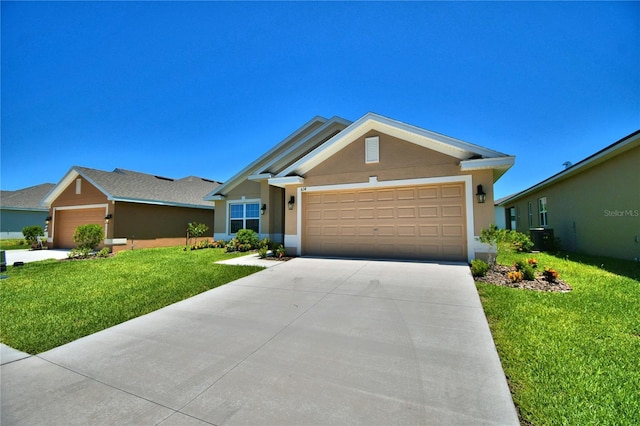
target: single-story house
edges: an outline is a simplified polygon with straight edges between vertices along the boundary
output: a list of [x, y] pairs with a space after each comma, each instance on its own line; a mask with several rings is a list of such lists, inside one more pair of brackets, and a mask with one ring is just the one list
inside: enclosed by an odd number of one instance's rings
[[216, 210], [214, 233], [216, 239], [231, 239], [239, 229], [247, 228], [284, 245], [289, 254], [303, 255], [404, 259], [468, 261], [490, 250], [475, 239], [483, 228], [494, 222], [493, 184], [514, 164], [514, 157], [375, 114], [370, 112], [354, 122], [338, 117], [331, 118], [315, 117], [206, 196], [206, 200], [214, 201]]
[[82, 167], [73, 166], [44, 198], [41, 203], [49, 209], [50, 222], [48, 244], [55, 248], [74, 248], [73, 234], [77, 226], [87, 224], [98, 224], [104, 227], [105, 238], [104, 245], [112, 248], [114, 252], [131, 248], [145, 248], [185, 244], [188, 222], [205, 223], [212, 232], [214, 221], [214, 207], [203, 200], [204, 196], [217, 188], [220, 182], [192, 176], [175, 179], [116, 168], [111, 172]]
[[568, 251], [607, 256], [630, 260], [640, 258], [640, 129], [577, 163], [572, 165], [543, 181], [504, 200], [500, 204], [505, 210], [507, 228], [526, 233], [546, 232], [559, 239], [563, 249]]
[[42, 184], [14, 191], [8, 191], [4, 190], [0, 191], [0, 238], [6, 239], [13, 238], [23, 238], [22, 230], [24, 227], [38, 225], [45, 228], [45, 224], [48, 213], [48, 209], [40, 206], [40, 202], [45, 195], [55, 186], [52, 182]]

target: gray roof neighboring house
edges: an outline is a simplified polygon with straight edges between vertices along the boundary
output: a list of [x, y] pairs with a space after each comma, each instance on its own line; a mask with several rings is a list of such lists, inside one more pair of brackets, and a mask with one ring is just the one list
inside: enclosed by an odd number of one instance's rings
[[47, 195], [56, 184], [51, 183], [46, 183], [18, 190], [12, 191], [4, 190], [0, 191], [0, 208], [8, 210], [46, 211], [47, 211], [47, 208], [41, 206], [40, 203], [43, 198]]
[[79, 177], [84, 178], [106, 195], [109, 200], [135, 203], [165, 205], [214, 209], [212, 203], [204, 201], [203, 197], [220, 186], [221, 182], [194, 176], [190, 176], [179, 179], [175, 179], [117, 168], [110, 172], [78, 166], [74, 166], [52, 190], [43, 199], [42, 204], [48, 207], [60, 194], [66, 188]]

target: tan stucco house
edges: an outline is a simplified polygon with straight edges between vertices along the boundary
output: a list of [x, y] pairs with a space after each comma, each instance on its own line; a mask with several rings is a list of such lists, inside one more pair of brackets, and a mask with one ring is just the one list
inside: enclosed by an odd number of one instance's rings
[[73, 237], [76, 226], [88, 224], [98, 224], [103, 226], [105, 234], [104, 245], [111, 247], [114, 252], [134, 248], [144, 248], [180, 245], [185, 243], [187, 224], [191, 222], [205, 223], [212, 231], [214, 220], [214, 209], [211, 203], [204, 201], [203, 197], [220, 186], [219, 182], [193, 176], [175, 179], [116, 168], [111, 172], [82, 167], [74, 166], [42, 200], [42, 205], [49, 209], [49, 225], [48, 244], [55, 248], [75, 248]]
[[573, 252], [607, 256], [630, 260], [640, 258], [640, 129], [596, 153], [537, 184], [502, 201], [498, 206], [504, 207], [506, 228], [529, 234], [533, 228], [534, 233], [540, 228], [553, 231], [554, 237], [560, 239], [562, 249]]
[[475, 240], [482, 228], [490, 226], [494, 218], [493, 185], [514, 163], [514, 157], [375, 114], [370, 112], [354, 122], [338, 117], [331, 118], [315, 117], [204, 198], [215, 202], [214, 238], [228, 240], [241, 228], [253, 229], [262, 236], [284, 244], [288, 253], [296, 255], [435, 260], [468, 261], [487, 252], [487, 248]]

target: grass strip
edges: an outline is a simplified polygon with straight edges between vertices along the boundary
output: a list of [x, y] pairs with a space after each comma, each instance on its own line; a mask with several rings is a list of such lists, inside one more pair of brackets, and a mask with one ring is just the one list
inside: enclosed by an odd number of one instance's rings
[[598, 257], [571, 255], [558, 257], [545, 254], [514, 254], [498, 260], [504, 264], [513, 264], [516, 260], [534, 257], [544, 266], [552, 267], [573, 287], [573, 291], [565, 294], [527, 291], [478, 283], [477, 286], [512, 393], [524, 424], [545, 425], [563, 424], [597, 425], [640, 424], [640, 369], [638, 365], [640, 354], [640, 265], [634, 262]]
[[223, 265], [215, 264], [216, 261], [238, 256], [238, 254], [225, 254], [222, 249], [210, 249], [184, 252], [181, 248], [148, 249], [122, 252], [111, 258], [79, 261], [60, 261], [50, 260], [26, 264], [22, 267], [8, 267], [6, 274], [9, 278], [0, 280], [0, 341], [16, 349], [32, 354], [37, 354], [128, 320], [145, 314], [258, 271], [261, 267]]

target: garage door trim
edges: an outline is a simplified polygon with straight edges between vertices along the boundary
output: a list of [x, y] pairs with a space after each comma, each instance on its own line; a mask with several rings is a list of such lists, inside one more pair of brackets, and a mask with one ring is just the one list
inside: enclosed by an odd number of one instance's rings
[[474, 247], [474, 208], [472, 188], [472, 175], [463, 175], [461, 176], [451, 176], [400, 180], [380, 181], [374, 176], [370, 177], [369, 182], [348, 184], [324, 185], [307, 187], [303, 186], [297, 189], [297, 200], [299, 204], [297, 211], [297, 236], [285, 236], [289, 239], [294, 239], [293, 244], [297, 249], [297, 254], [302, 256], [302, 230], [303, 226], [302, 219], [302, 214], [304, 210], [302, 192], [309, 192], [336, 191], [355, 189], [366, 189], [392, 187], [434, 185], [450, 183], [464, 183], [465, 193], [465, 209], [467, 232], [466, 238], [467, 246], [467, 259], [470, 263], [475, 252]]
[[[55, 224], [57, 212], [64, 210], [71, 210], [92, 209], [105, 208], [105, 217], [108, 213], [108, 204], [91, 204], [89, 205], [65, 206], [58, 207], [54, 207], [52, 217], [53, 223]], [[49, 230], [50, 231], [47, 240], [50, 243], [52, 243], [54, 239], [55, 226], [51, 226]], [[105, 236], [106, 234], [106, 228], [105, 230]]]

